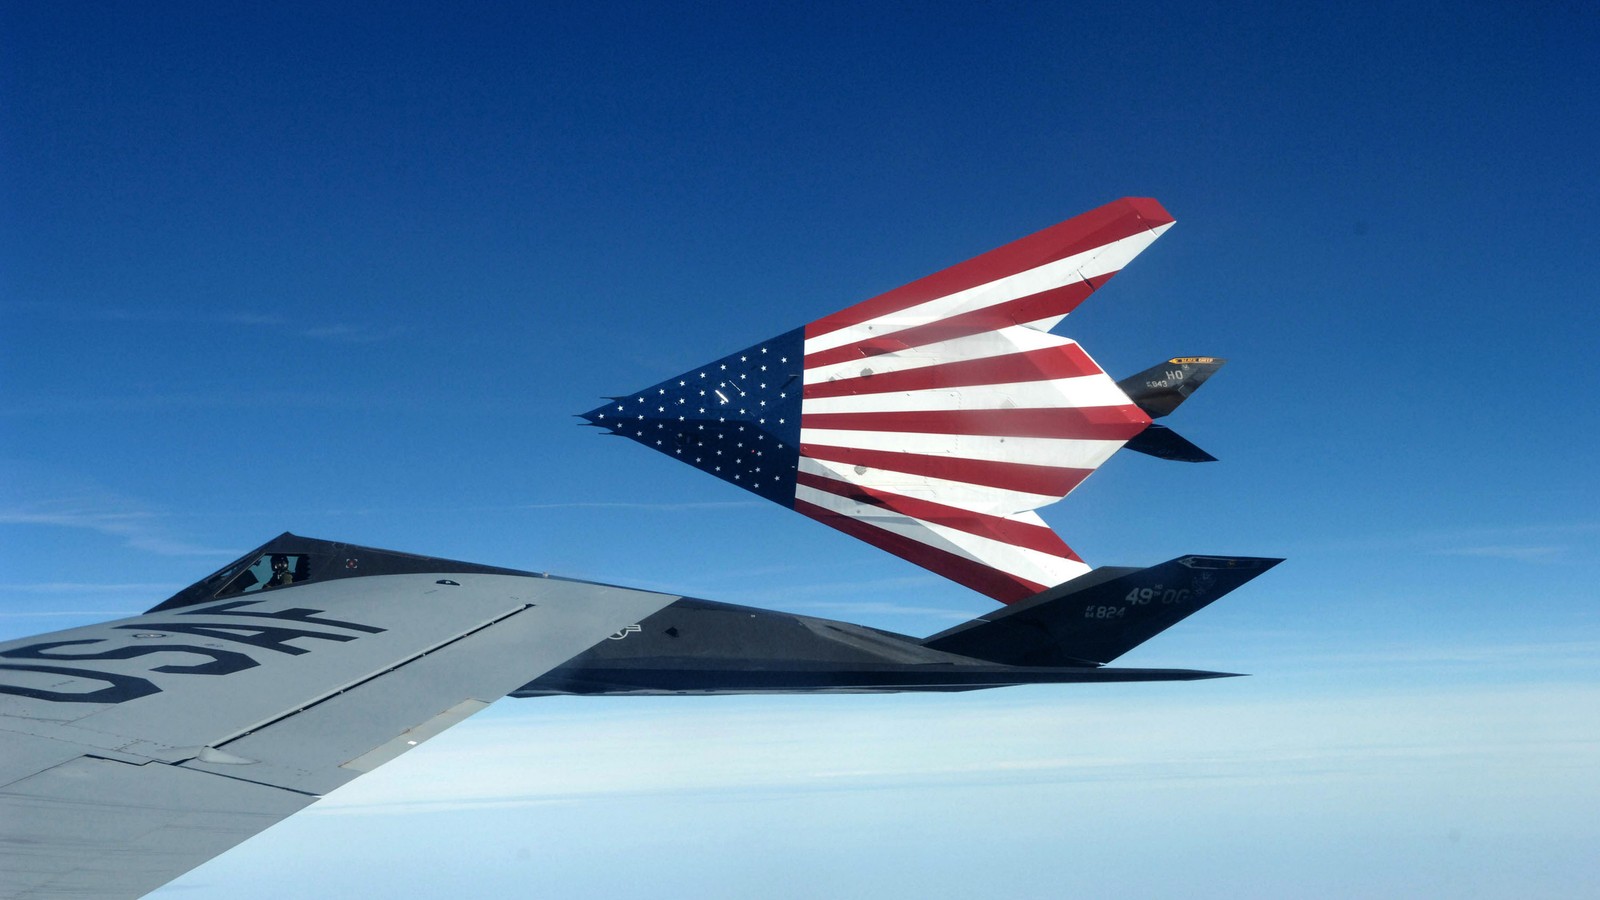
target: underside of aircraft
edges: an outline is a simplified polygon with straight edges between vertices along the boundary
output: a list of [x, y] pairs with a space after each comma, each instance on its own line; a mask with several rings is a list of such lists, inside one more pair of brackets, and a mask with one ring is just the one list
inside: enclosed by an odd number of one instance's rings
[[1114, 667], [1117, 658], [1280, 562], [1270, 558], [1191, 554], [1146, 568], [1090, 567], [1038, 516], [1124, 447], [1165, 459], [1202, 463], [1213, 458], [1160, 423], [1223, 365], [1216, 357], [1176, 357], [1116, 382], [1075, 343], [1050, 329], [1174, 223], [1155, 200], [1125, 198], [591, 410], [582, 418], [993, 598], [1001, 607], [925, 638], [850, 623], [297, 536], [277, 537], [139, 616], [0, 643], [0, 898], [135, 897], [154, 889], [505, 696], [960, 691], [1025, 684], [1197, 680], [1229, 674], [1201, 670]]

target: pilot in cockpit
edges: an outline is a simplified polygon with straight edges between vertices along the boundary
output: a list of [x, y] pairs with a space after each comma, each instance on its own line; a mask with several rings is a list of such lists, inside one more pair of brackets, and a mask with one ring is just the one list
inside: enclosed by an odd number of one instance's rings
[[266, 588], [274, 588], [293, 584], [295, 579], [294, 573], [290, 571], [288, 557], [284, 554], [272, 554], [271, 560], [272, 575], [264, 586]]

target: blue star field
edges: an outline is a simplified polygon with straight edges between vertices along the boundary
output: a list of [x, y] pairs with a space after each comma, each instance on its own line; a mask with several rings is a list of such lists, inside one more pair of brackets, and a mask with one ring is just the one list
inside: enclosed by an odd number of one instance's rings
[[580, 416], [590, 423], [669, 455], [717, 477], [783, 505], [793, 507], [798, 463], [804, 344], [803, 326], [624, 397], [619, 397]]

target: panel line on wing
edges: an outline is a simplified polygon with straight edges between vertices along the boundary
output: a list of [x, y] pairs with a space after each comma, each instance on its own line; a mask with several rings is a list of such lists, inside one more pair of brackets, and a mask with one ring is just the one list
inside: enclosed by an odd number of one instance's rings
[[883, 370], [865, 363], [856, 370], [824, 381], [804, 385], [803, 396], [807, 404], [828, 398], [903, 391], [908, 392], [1003, 384], [1007, 385], [1105, 374], [1074, 342], [1066, 341], [1059, 345], [979, 358], [959, 356], [930, 365], [898, 370]]
[[832, 462], [803, 455], [800, 462], [799, 477], [819, 477], [871, 491], [882, 491], [901, 496], [921, 498], [936, 498], [939, 503], [951, 508], [984, 515], [1006, 515], [1055, 503], [1061, 495], [999, 488], [961, 480], [908, 473], [888, 468], [861, 467], [864, 472], [847, 463]]
[[812, 365], [804, 369], [805, 386], [859, 377], [864, 369], [870, 368], [876, 375], [925, 368], [939, 368], [965, 362], [1077, 345], [1073, 340], [1013, 324], [1008, 324], [1003, 327], [988, 331], [951, 337], [932, 343], [867, 356], [857, 355], [844, 362], [822, 365]]
[[821, 464], [837, 472], [835, 464], [883, 471], [969, 486], [981, 486], [1019, 494], [1048, 497], [1050, 502], [1067, 495], [1092, 472], [1091, 468], [1032, 464], [1012, 461], [997, 461], [915, 453], [904, 450], [877, 450], [858, 447], [836, 447], [818, 444], [801, 444], [801, 466]]
[[431, 654], [535, 607], [534, 603], [523, 603], [473, 627], [429, 646], [397, 662], [331, 690], [287, 712], [273, 716], [256, 724], [238, 730], [208, 745], [211, 749], [217, 749], [302, 713], [366, 683], [373, 681]]

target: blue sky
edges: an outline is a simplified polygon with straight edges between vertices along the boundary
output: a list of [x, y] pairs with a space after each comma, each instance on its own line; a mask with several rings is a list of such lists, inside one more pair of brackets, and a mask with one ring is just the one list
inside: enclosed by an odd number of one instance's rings
[[1369, 8], [1167, 4], [1081, 9], [1032, 4], [730, 5], [136, 4], [9, 4], [0, 23], [0, 636], [18, 636], [138, 612], [281, 530], [930, 632], [989, 609], [988, 600], [640, 448], [575, 426], [573, 414], [1123, 195], [1156, 196], [1179, 224], [1061, 326], [1118, 378], [1172, 355], [1225, 355], [1231, 364], [1170, 423], [1222, 461], [1190, 467], [1122, 453], [1046, 517], [1091, 564], [1147, 565], [1187, 552], [1284, 555], [1290, 562], [1126, 658], [1127, 663], [1254, 672], [1231, 682], [1016, 690], [950, 697], [529, 701], [497, 707], [176, 884], [195, 895], [276, 896], [366, 882], [481, 897], [527, 888], [633, 896], [1058, 896], [1065, 890], [1126, 896], [1558, 896], [1592, 884], [1600, 791], [1600, 646], [1593, 378], [1597, 129], [1599, 17], [1583, 5], [1464, 3]]

